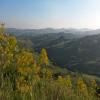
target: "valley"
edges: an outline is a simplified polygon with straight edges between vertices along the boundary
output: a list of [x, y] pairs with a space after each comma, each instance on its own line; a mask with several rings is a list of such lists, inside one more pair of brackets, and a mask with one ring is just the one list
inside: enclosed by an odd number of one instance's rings
[[[31, 33], [27, 34], [27, 32], [23, 34], [19, 30], [19, 33], [13, 32], [11, 33], [17, 33], [15, 34], [19, 41], [19, 43], [21, 47], [30, 48], [33, 50], [34, 50], [37, 52], [39, 52], [41, 48], [46, 48], [48, 53], [48, 55], [53, 64], [57, 65], [58, 66], [63, 67], [75, 72], [87, 73], [88, 74], [100, 76], [100, 37], [99, 30], [93, 30], [85, 31], [77, 30], [77, 31], [74, 29], [69, 31], [67, 28], [66, 32], [57, 30], [54, 31], [53, 29], [50, 30], [48, 31], [47, 29], [40, 29], [42, 30], [37, 30], [38, 34], [31, 30], [30, 29]], [[54, 33], [52, 33], [52, 31], [51, 30], [53, 30]], [[56, 31], [59, 33], [55, 33]], [[39, 32], [42, 31], [42, 33]], [[79, 33], [80, 31], [80, 35]], [[84, 32], [84, 36], [83, 34]], [[86, 32], [86, 36], [85, 34]], [[94, 33], [96, 34], [93, 34]]]

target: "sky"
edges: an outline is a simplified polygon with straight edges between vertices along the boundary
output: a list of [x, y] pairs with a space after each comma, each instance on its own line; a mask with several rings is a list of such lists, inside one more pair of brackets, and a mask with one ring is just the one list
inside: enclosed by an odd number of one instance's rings
[[46, 27], [53, 28], [88, 28], [95, 29], [100, 28], [100, 0], [0, 0], [0, 22], [1, 22], [5, 23], [6, 27], [15, 28], [48, 28]]

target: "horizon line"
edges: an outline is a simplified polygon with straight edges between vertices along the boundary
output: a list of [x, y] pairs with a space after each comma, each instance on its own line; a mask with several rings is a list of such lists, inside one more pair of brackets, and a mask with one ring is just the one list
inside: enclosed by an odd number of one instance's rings
[[28, 30], [29, 29], [30, 30], [34, 29], [38, 30], [45, 29], [66, 29], [64, 30], [68, 29], [72, 29], [81, 30], [83, 29], [86, 30], [84, 29], [89, 30], [96, 30], [100, 29], [100, 28], [85, 28], [73, 27], [60, 27], [56, 28], [52, 27], [46, 27], [34, 28], [23, 28], [11, 27], [4, 27], [7, 29], [12, 29], [10, 28], [15, 29]]

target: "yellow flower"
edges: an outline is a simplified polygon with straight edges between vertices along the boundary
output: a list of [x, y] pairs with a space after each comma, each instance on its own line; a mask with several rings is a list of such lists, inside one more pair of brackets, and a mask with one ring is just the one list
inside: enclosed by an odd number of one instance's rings
[[88, 92], [87, 87], [82, 78], [80, 77], [77, 81], [77, 85], [78, 93], [81, 93], [85, 95], [86, 97], [88, 94]]

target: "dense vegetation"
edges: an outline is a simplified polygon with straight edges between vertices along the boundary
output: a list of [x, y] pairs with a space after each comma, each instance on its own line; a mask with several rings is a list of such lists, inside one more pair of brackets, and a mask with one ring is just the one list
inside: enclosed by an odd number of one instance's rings
[[46, 50], [47, 49], [42, 48], [39, 54], [36, 53], [31, 51], [31, 50], [23, 48], [20, 48], [15, 37], [7, 34], [0, 34], [0, 100], [99, 100], [100, 98], [96, 95], [95, 88], [97, 87], [98, 83], [96, 79], [95, 78], [85, 77], [84, 75], [78, 74], [73, 73], [69, 71], [66, 71], [66, 74], [62, 73], [61, 72], [62, 69], [61, 68], [59, 72], [57, 69], [59, 69], [59, 68], [52, 65], [48, 58], [48, 56]]

